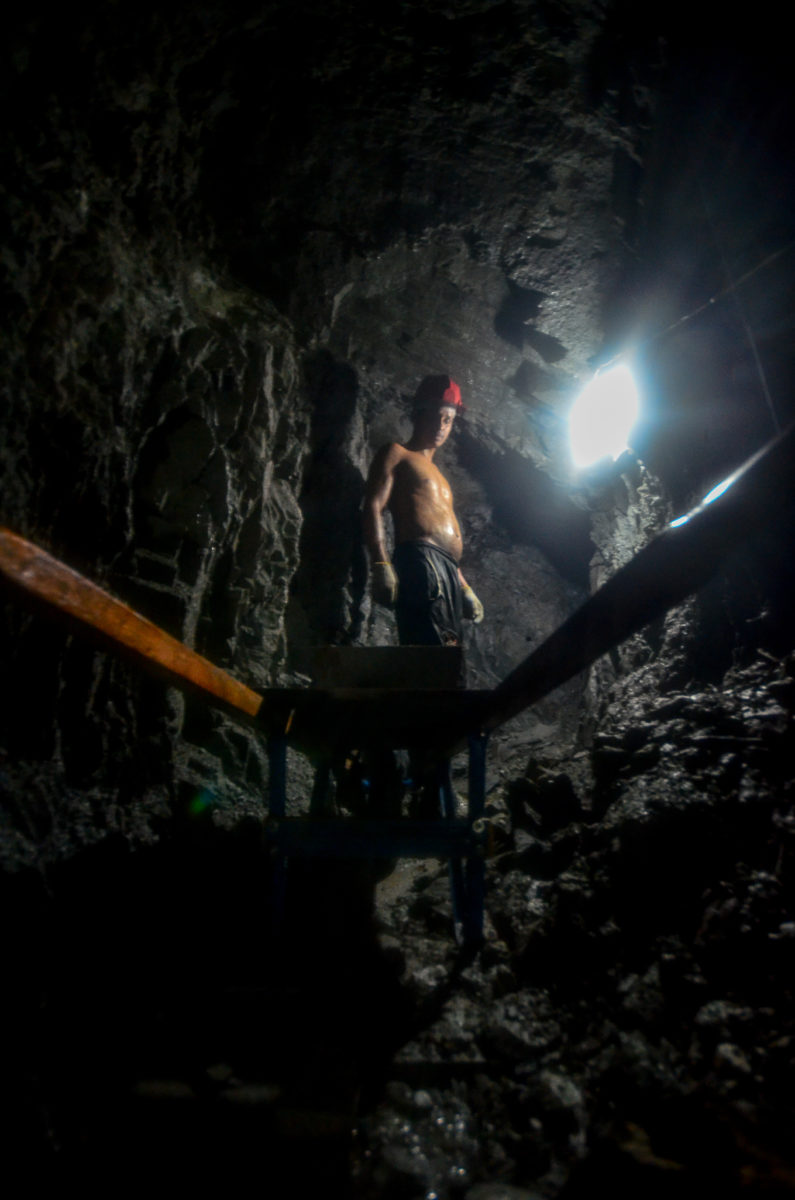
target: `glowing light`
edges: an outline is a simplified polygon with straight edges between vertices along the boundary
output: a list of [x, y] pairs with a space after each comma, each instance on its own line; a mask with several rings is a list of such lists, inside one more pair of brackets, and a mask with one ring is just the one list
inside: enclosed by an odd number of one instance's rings
[[631, 371], [626, 364], [621, 363], [601, 374], [597, 374], [586, 386], [575, 401], [569, 416], [569, 432], [571, 452], [575, 466], [581, 469], [588, 467], [607, 457], [616, 460], [628, 447], [628, 438], [639, 416], [639, 396]]
[[711, 503], [727, 491], [734, 481], [734, 476], [729, 476], [720, 483], [715, 486], [703, 499], [701, 503], [706, 505]]
[[726, 492], [732, 485], [736, 481], [736, 473], [726, 478], [710, 490], [697, 507], [692, 512], [679, 517], [669, 524], [669, 528], [676, 528], [681, 526], [688, 522], [693, 514], [713, 502]]

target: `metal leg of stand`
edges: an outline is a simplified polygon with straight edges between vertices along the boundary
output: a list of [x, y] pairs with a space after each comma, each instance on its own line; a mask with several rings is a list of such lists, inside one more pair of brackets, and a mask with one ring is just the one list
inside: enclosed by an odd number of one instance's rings
[[449, 762], [445, 762], [438, 767], [439, 805], [440, 814], [443, 818], [450, 819], [455, 817], [456, 813], [455, 796], [451, 782]]
[[[279, 820], [285, 816], [286, 808], [286, 739], [282, 737], [272, 737], [268, 741], [269, 775], [269, 795], [268, 810], [270, 819]], [[274, 935], [280, 935], [283, 927], [287, 881], [287, 857], [277, 851], [273, 866], [272, 905], [271, 924]]]
[[[467, 944], [479, 944], [483, 937], [485, 874], [485, 863], [482, 854], [467, 858], [465, 869], [465, 885], [466, 907], [464, 922], [464, 939]], [[486, 760], [487, 734], [470, 735], [469, 743], [469, 820], [472, 825], [483, 816], [485, 804]]]
[[[449, 868], [454, 934], [457, 942], [462, 943], [465, 939], [466, 915], [466, 887], [463, 867], [461, 859], [450, 859]], [[452, 786], [449, 761], [440, 765], [438, 772], [439, 800], [441, 815], [444, 819], [453, 819], [456, 815], [455, 795]]]
[[[451, 858], [449, 867], [455, 937], [458, 942], [467, 946], [477, 946], [482, 941], [484, 910], [485, 868], [483, 855], [476, 843], [475, 850], [467, 859]], [[286, 738], [275, 737], [268, 740], [268, 752], [270, 771], [268, 811], [270, 820], [275, 824], [286, 816]], [[473, 735], [469, 740], [469, 823], [473, 828], [482, 816], [485, 804], [485, 771], [487, 735]], [[284, 922], [287, 885], [288, 857], [277, 850], [273, 861], [272, 926], [275, 936], [281, 934]], [[443, 828], [446, 820], [454, 821], [456, 817], [456, 800], [451, 781], [449, 762], [439, 766], [436, 782], [440, 813], [439, 829]], [[320, 816], [326, 810], [330, 788], [330, 764], [321, 764], [316, 776], [311, 805], [313, 815]]]
[[310, 815], [314, 817], [330, 816], [331, 779], [331, 763], [327, 760], [321, 760], [316, 768], [314, 782], [310, 800]]

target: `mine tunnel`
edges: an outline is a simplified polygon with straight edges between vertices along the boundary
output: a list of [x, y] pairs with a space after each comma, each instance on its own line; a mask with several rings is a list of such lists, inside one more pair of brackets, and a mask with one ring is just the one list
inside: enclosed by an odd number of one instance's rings
[[[640, 557], [741, 465], [793, 422], [793, 108], [789, 58], [771, 5], [699, 25], [690, 6], [639, 7], [620, 0], [470, 0], [369, 5], [358, 1], [32, 4], [13, 17], [4, 44], [3, 404], [0, 410], [0, 524], [97, 585], [258, 694], [316, 687], [318, 652], [396, 646], [394, 613], [374, 600], [361, 516], [369, 467], [379, 447], [411, 438], [411, 399], [424, 376], [448, 372], [465, 403], [435, 461], [449, 484], [463, 541], [461, 567], [486, 613], [463, 633], [467, 688], [487, 695], [633, 563], [643, 596], [668, 595], [682, 562], [654, 575]], [[362, 1200], [573, 1200], [590, 1195], [767, 1197], [793, 1194], [793, 710], [795, 702], [791, 472], [779, 453], [776, 471], [755, 476], [764, 518], [738, 524], [689, 586], [490, 734], [485, 772], [487, 844], [482, 940], [459, 944], [444, 857], [295, 858], [285, 883], [267, 831], [274, 756], [262, 731], [62, 622], [12, 583], [0, 589], [0, 783], [4, 916], [4, 1167], [30, 1184], [197, 1186]], [[570, 458], [568, 415], [586, 383], [617, 363], [632, 366], [641, 406], [626, 446], [579, 470]], [[287, 738], [285, 811], [308, 814], [319, 764]], [[455, 805], [469, 798], [465, 755], [450, 762]], [[357, 818], [338, 778], [329, 799], [338, 820]]]

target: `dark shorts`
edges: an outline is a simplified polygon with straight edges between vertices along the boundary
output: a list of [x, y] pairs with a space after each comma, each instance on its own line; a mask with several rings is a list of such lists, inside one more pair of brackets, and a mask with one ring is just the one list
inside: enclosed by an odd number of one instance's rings
[[404, 542], [395, 547], [392, 560], [399, 582], [396, 612], [400, 645], [462, 645], [462, 595], [456, 560], [444, 551], [423, 542]]

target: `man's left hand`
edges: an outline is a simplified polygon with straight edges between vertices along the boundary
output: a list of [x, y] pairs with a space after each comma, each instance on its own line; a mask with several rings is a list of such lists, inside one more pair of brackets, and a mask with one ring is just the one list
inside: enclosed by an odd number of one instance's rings
[[482, 603], [468, 584], [463, 590], [462, 596], [463, 602], [463, 613], [465, 618], [472, 620], [475, 625], [481, 623], [484, 617], [484, 608]]

